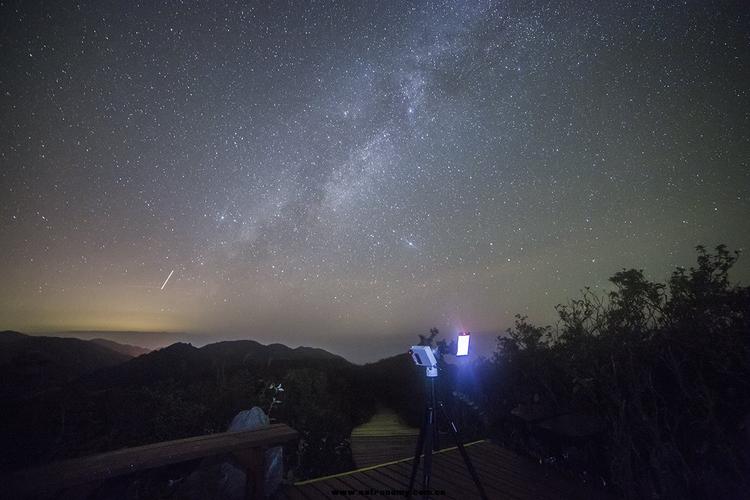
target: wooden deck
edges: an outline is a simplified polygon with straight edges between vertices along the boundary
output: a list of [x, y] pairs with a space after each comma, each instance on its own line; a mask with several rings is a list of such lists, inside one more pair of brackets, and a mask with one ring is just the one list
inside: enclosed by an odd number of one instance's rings
[[392, 410], [380, 407], [370, 421], [353, 429], [351, 436], [351, 448], [354, 461], [357, 468], [363, 468], [413, 456], [418, 435], [420, 429], [411, 427], [405, 425]]
[[[486, 441], [466, 444], [466, 449], [479, 476], [488, 497], [492, 499], [546, 499], [550, 500], [608, 498], [603, 492], [569, 481], [551, 470]], [[403, 493], [408, 487], [412, 463], [412, 458], [359, 469], [346, 473], [298, 483], [286, 487], [275, 495], [276, 500], [312, 500], [334, 498], [364, 498], [403, 497]], [[479, 494], [456, 448], [448, 448], [434, 453], [432, 479], [430, 487], [435, 493], [431, 498], [465, 500], [479, 498]], [[415, 487], [421, 489], [421, 463]]]

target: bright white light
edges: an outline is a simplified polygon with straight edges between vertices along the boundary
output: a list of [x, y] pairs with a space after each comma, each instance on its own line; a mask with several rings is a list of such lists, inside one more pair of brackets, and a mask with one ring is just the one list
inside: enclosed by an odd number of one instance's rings
[[461, 332], [458, 337], [457, 350], [456, 356], [463, 356], [468, 355], [469, 348], [470, 334], [467, 332]]

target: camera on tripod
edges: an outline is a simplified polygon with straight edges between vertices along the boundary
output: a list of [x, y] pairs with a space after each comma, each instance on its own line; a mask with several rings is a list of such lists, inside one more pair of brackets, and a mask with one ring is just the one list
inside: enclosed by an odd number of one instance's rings
[[416, 365], [424, 367], [433, 367], [437, 365], [437, 359], [434, 352], [432, 348], [428, 346], [412, 346], [409, 351], [410, 354]]
[[[427, 394], [424, 417], [417, 443], [411, 473], [407, 498], [411, 498], [420, 462], [420, 457], [424, 455], [424, 461], [422, 481], [422, 489], [425, 493], [429, 488], [432, 471], [432, 454], [439, 449], [438, 437], [439, 433], [437, 409], [441, 411], [443, 418], [447, 421], [449, 430], [468, 470], [483, 500], [488, 498], [482, 486], [478, 476], [460, 438], [458, 429], [450, 417], [442, 401], [438, 400], [436, 396], [435, 383], [438, 373], [438, 360], [444, 355], [467, 356], [469, 350], [470, 332], [460, 332], [457, 339], [449, 344], [443, 341], [437, 343], [437, 347], [433, 348], [429, 345], [419, 345], [411, 346], [409, 353], [416, 365], [425, 368], [427, 380]], [[428, 341], [431, 345], [433, 339], [438, 333], [437, 329], [433, 329]], [[422, 498], [428, 498], [426, 492]]]
[[448, 345], [441, 343], [435, 348], [428, 346], [421, 345], [411, 346], [409, 353], [416, 365], [425, 367], [426, 371], [428, 377], [436, 377], [438, 360], [442, 355], [449, 354], [457, 356], [468, 356], [470, 339], [470, 332], [465, 331], [458, 334], [457, 340]]

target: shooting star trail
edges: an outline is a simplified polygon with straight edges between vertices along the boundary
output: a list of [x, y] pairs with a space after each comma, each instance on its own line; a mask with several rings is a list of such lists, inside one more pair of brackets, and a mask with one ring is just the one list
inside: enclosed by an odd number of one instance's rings
[[163, 291], [167, 283], [173, 274], [174, 272], [174, 268], [169, 274], [168, 276], [161, 287], [161, 291], [162, 289]]

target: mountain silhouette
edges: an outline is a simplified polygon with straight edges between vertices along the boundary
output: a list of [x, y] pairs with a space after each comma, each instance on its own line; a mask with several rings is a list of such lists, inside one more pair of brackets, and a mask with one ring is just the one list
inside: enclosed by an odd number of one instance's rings
[[21, 333], [16, 331], [7, 330], [0, 332], [0, 344], [3, 344], [7, 342], [11, 342], [22, 339], [28, 337], [27, 335]]
[[119, 353], [124, 354], [130, 357], [136, 357], [151, 352], [151, 350], [138, 346], [119, 343], [111, 340], [100, 338], [95, 338], [88, 341], [99, 345]]
[[[13, 384], [24, 391], [6, 400], [10, 411], [0, 416], [0, 447], [8, 451], [0, 462], [0, 467], [21, 468], [62, 458], [92, 454], [125, 446], [133, 446], [221, 431], [238, 411], [259, 404], [267, 408], [270, 383], [285, 384], [284, 401], [273, 411], [276, 418], [302, 428], [315, 422], [317, 432], [335, 433], [337, 442], [344, 440], [351, 427], [368, 417], [374, 406], [359, 373], [361, 368], [325, 350], [307, 347], [291, 348], [281, 344], [264, 345], [252, 340], [218, 342], [199, 348], [187, 343], [179, 343], [132, 358], [92, 342], [75, 339], [25, 337], [5, 345], [31, 341], [39, 344], [34, 352], [41, 357], [46, 346], [57, 353], [62, 345], [75, 351], [79, 357], [95, 349], [109, 355], [93, 370], [94, 363], [86, 363], [86, 370], [47, 371], [46, 387], [35, 382], [31, 389], [24, 377], [15, 377]], [[52, 363], [46, 353], [45, 362]]]
[[0, 398], [25, 397], [40, 391], [48, 390], [69, 382], [85, 374], [96, 370], [121, 364], [132, 357], [95, 343], [73, 338], [67, 338], [25, 335], [18, 332], [5, 331], [0, 334]]
[[334, 365], [351, 365], [346, 359], [318, 348], [304, 347], [291, 348], [279, 343], [264, 345], [252, 340], [219, 341], [199, 348], [187, 343], [176, 343], [164, 348], [150, 352], [121, 364], [103, 369], [84, 377], [87, 383], [95, 387], [109, 387], [123, 385], [137, 386], [146, 385], [165, 380], [177, 380], [185, 382], [213, 376], [217, 370], [229, 370], [248, 365], [268, 367], [272, 365], [285, 365], [292, 362], [328, 363]]

